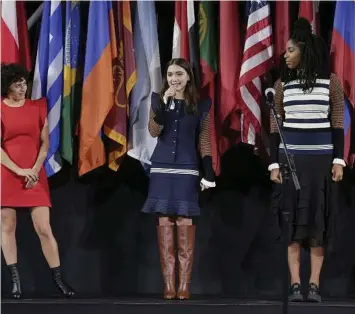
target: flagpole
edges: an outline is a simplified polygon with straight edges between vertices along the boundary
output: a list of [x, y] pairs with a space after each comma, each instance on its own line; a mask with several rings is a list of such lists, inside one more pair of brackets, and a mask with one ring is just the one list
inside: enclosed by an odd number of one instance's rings
[[38, 21], [42, 14], [43, 10], [44, 2], [42, 2], [42, 3], [32, 15], [27, 21], [27, 24], [28, 30]]

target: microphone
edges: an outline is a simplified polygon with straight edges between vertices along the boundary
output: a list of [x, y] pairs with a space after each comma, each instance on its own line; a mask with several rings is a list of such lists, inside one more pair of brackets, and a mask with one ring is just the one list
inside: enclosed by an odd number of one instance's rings
[[267, 99], [267, 100], [269, 103], [273, 102], [275, 94], [275, 90], [272, 88], [267, 88], [265, 91], [265, 95]]
[[[168, 97], [167, 102], [167, 108], [168, 112], [170, 110], [174, 110], [175, 108], [174, 98], [175, 97], [172, 96]], [[172, 84], [172, 86], [175, 86], [175, 84]]]
[[175, 108], [174, 97], [168, 97], [167, 104], [167, 108], [168, 112], [169, 110], [173, 110]]

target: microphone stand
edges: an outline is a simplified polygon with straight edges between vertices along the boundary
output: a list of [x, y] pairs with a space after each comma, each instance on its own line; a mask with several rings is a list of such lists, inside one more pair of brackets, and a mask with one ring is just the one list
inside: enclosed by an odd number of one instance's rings
[[[276, 122], [281, 141], [283, 145], [286, 158], [286, 164], [280, 164], [280, 169], [282, 177], [282, 199], [286, 198], [285, 197], [285, 189], [287, 184], [290, 177], [291, 176], [295, 189], [298, 191], [300, 190], [300, 186], [298, 178], [296, 173], [296, 169], [293, 157], [288, 151], [284, 138], [282, 127], [276, 111], [274, 102], [273, 97], [268, 97], [267, 103], [271, 109], [272, 114]], [[283, 230], [284, 238], [285, 246], [284, 244], [285, 257], [283, 281], [283, 309], [282, 313], [287, 314], [289, 301], [288, 300], [289, 281], [288, 258], [288, 250], [289, 220], [290, 212], [286, 209], [283, 208], [282, 213], [283, 220], [284, 226]]]

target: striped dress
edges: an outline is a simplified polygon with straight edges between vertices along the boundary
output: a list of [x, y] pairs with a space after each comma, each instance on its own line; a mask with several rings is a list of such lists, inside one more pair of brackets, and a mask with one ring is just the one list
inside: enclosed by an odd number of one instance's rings
[[[289, 153], [293, 155], [301, 190], [297, 193], [290, 178], [284, 185], [275, 185], [272, 200], [272, 206], [274, 214], [279, 214], [283, 211], [289, 212], [289, 232], [288, 239], [289, 243], [298, 242], [307, 247], [325, 246], [330, 247], [334, 244], [335, 221], [338, 210], [338, 195], [339, 184], [332, 181], [332, 175], [331, 171], [333, 163], [343, 163], [344, 140], [343, 119], [344, 114], [343, 91], [339, 80], [333, 73], [329, 79], [317, 79], [314, 88], [307, 92], [303, 91], [298, 81], [292, 81], [286, 84], [278, 80], [275, 85], [275, 105], [277, 113], [282, 119], [282, 124], [286, 145]], [[276, 122], [271, 118], [271, 158], [273, 163], [286, 164], [284, 148], [277, 130]]]

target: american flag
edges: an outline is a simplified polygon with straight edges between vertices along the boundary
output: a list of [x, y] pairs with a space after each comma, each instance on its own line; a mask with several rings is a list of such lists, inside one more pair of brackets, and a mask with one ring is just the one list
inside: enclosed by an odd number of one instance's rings
[[262, 124], [262, 110], [261, 105], [263, 101], [262, 86], [260, 77], [266, 73], [272, 66], [273, 57], [272, 30], [270, 14], [270, 9], [268, 1], [254, 0], [247, 3], [248, 22], [244, 47], [243, 57], [238, 86], [238, 96], [240, 99], [240, 108], [242, 115], [242, 142], [259, 146], [259, 142], [263, 131]]

